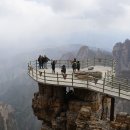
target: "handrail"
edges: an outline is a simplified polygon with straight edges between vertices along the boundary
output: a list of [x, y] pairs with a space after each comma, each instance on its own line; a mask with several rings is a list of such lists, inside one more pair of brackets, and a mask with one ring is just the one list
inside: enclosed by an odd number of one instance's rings
[[[91, 65], [91, 66], [100, 65], [108, 66], [113, 67], [111, 66], [115, 64], [113, 64], [113, 59], [107, 59], [95, 58], [95, 57], [92, 59], [80, 60], [81, 65], [83, 68], [87, 67]], [[70, 68], [72, 66], [71, 62], [72, 64], [72, 60], [55, 60], [57, 61], [56, 66], [58, 67], [64, 65], [62, 64], [66, 64], [67, 69], [69, 65]], [[51, 61], [52, 60], [48, 61], [48, 65], [51, 65]], [[35, 61], [31, 61], [32, 65], [34, 63], [35, 65], [36, 59]]]
[[[108, 94], [112, 95], [113, 93], [113, 97], [115, 95], [119, 97], [124, 97], [129, 96], [129, 101], [130, 99], [130, 86], [124, 82], [118, 81], [114, 76], [113, 71], [108, 71], [103, 79], [98, 80], [97, 84], [92, 80], [82, 80], [75, 77], [73, 73], [71, 74], [67, 74], [67, 76], [65, 80], [62, 74], [57, 72], [56, 74], [49, 73], [44, 70], [45, 71], [41, 71], [38, 67], [38, 63], [37, 60], [35, 61], [33, 61], [28, 64], [28, 72], [29, 76], [30, 76], [35, 80], [39, 82], [50, 84], [62, 85], [66, 86], [77, 87], [87, 87], [87, 89], [91, 89], [95, 91], [97, 91]], [[55, 66], [59, 68], [63, 63], [64, 63], [68, 65], [68, 68], [71, 67], [70, 61], [61, 60], [57, 60], [57, 66]], [[90, 59], [86, 59], [88, 60], [82, 62], [86, 63], [81, 67], [89, 66], [89, 62], [91, 61], [92, 62]], [[95, 57], [94, 60], [93, 65], [97, 65], [98, 64], [102, 62], [96, 62], [97, 59]], [[109, 60], [103, 60], [105, 61], [103, 65], [103, 66], [109, 65], [111, 64], [105, 64], [107, 63], [105, 62]], [[51, 67], [49, 66], [50, 62], [48, 62], [48, 67]], [[110, 67], [115, 67], [113, 66], [112, 66]], [[127, 98], [128, 100], [128, 97]]]

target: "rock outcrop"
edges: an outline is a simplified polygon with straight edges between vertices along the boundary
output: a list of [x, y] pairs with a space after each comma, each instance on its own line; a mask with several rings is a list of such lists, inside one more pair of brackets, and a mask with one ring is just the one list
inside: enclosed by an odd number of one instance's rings
[[82, 89], [74, 88], [74, 91], [70, 90], [69, 92], [66, 92], [66, 88], [57, 86], [39, 84], [39, 92], [38, 92], [34, 94], [34, 98], [32, 100], [32, 106], [34, 113], [37, 118], [43, 122], [41, 130], [108, 130], [109, 126], [107, 122], [107, 112], [104, 121], [100, 120], [102, 113], [102, 95], [98, 93], [87, 90]]
[[104, 59], [105, 58], [110, 59], [108, 58], [112, 58], [112, 57], [111, 53], [104, 50], [102, 50], [98, 48], [94, 50], [87, 46], [82, 46], [79, 50], [76, 57], [78, 60], [86, 60], [88, 57], [90, 59], [95, 57], [98, 58], [103, 58]]
[[127, 41], [126, 39], [124, 43], [119, 42], [121, 43], [116, 43], [116, 44], [113, 49], [113, 56], [116, 62], [116, 74], [117, 76], [126, 77], [130, 77], [130, 40], [127, 39]]
[[130, 115], [129, 115], [125, 112], [121, 112], [116, 115], [116, 120], [113, 122], [111, 122], [111, 129], [109, 130], [130, 130]]
[[34, 94], [34, 98], [32, 100], [32, 106], [34, 114], [38, 119], [42, 121], [42, 126], [41, 130], [130, 130], [130, 115], [125, 112], [118, 112], [114, 121], [110, 121], [111, 111], [111, 103], [112, 97], [88, 90], [84, 89], [74, 88], [74, 90], [71, 89], [70, 91], [66, 92], [66, 87], [61, 87], [52, 85], [40, 84], [39, 82], [39, 92], [38, 92]]
[[107, 59], [112, 58], [112, 54], [111, 53], [104, 50], [98, 49], [100, 48], [94, 49], [93, 49], [89, 47], [84, 45], [85, 46], [81, 46], [78, 51], [77, 54], [76, 54], [72, 52], [65, 53], [60, 59], [63, 60], [73, 60], [75, 57], [76, 59], [81, 61], [82, 60], [86, 60], [88, 57], [90, 59], [95, 57], [98, 58], [109, 58]]
[[88, 46], [82, 46], [79, 50], [76, 57], [78, 60], [82, 60], [92, 57], [94, 57], [94, 52], [91, 50], [90, 50]]
[[16, 121], [14, 115], [14, 110], [10, 105], [4, 104], [1, 102], [0, 103], [0, 130], [18, 130], [17, 127]]

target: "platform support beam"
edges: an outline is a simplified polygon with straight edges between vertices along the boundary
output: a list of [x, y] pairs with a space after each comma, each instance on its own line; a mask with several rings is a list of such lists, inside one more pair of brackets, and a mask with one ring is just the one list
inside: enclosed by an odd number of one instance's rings
[[115, 98], [113, 97], [111, 97], [111, 102], [110, 115], [110, 121], [113, 121], [114, 119], [114, 115], [115, 103]]

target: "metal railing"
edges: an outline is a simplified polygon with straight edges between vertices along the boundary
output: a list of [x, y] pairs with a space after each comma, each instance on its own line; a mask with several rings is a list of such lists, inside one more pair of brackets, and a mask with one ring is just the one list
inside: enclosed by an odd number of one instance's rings
[[[31, 61], [28, 65], [28, 73], [32, 78], [38, 82], [46, 84], [50, 84], [63, 86], [76, 87], [85, 88], [89, 89], [103, 93], [109, 94], [110, 95], [119, 97], [124, 98], [130, 100], [130, 87], [128, 83], [127, 84], [128, 80], [128, 79], [117, 80], [113, 72], [114, 70], [114, 64], [113, 60], [102, 59], [98, 59], [94, 58], [92, 61], [92, 59], [88, 59], [84, 61], [80, 61], [81, 64], [81, 68], [85, 68], [93, 65], [94, 66], [98, 65], [102, 66], [101, 65], [105, 67], [105, 66], [109, 66], [112, 68], [111, 71], [107, 71], [102, 79], [96, 79], [99, 81], [95, 84], [94, 80], [97, 78], [93, 78], [88, 80], [82, 80], [77, 78], [74, 73], [69, 74], [68, 73], [66, 78], [64, 78], [63, 74], [59, 73], [58, 72], [54, 74], [49, 72], [46, 71], [48, 70], [39, 69], [39, 65], [37, 61]], [[67, 68], [71, 68], [72, 66], [71, 61], [63, 60], [57, 60], [56, 67], [57, 68], [61, 68], [62, 64], [66, 65]], [[49, 61], [47, 65], [49, 69], [51, 66], [51, 62]], [[126, 80], [127, 82], [125, 82]]]
[[[95, 57], [91, 59], [81, 60], [80, 62], [81, 68], [85, 68], [91, 66], [97, 66], [95, 65], [105, 66], [103, 67], [107, 66], [111, 67], [113, 70], [115, 66], [115, 63], [113, 59], [107, 59], [95, 58]], [[71, 68], [72, 66], [72, 61], [70, 60], [56, 60], [56, 68], [58, 68], [62, 66], [62, 65], [66, 65], [67, 68]], [[30, 61], [29, 66], [30, 64], [33, 68], [37, 66], [38, 68], [38, 64], [39, 65], [37, 60], [33, 61]], [[50, 68], [51, 66], [51, 61], [48, 61], [47, 63]]]

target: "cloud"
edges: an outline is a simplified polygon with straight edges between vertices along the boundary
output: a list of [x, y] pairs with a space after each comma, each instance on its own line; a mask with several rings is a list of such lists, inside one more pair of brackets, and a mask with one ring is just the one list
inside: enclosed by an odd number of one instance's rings
[[[124, 21], [123, 19], [125, 15], [128, 18], [130, 14], [130, 11], [127, 9], [130, 9], [130, 1], [128, 0], [111, 0], [107, 1], [101, 0], [64, 0], [43, 0], [45, 1], [39, 0], [35, 0], [38, 2], [46, 5], [50, 7], [53, 11], [53, 12], [57, 14], [63, 18], [70, 19], [78, 19], [82, 20], [83, 23], [85, 21], [83, 20], [91, 21], [91, 24], [92, 26], [96, 24], [97, 27], [102, 28], [102, 25], [104, 28], [104, 26], [109, 28], [111, 24], [116, 25], [117, 25], [116, 22], [118, 23], [118, 21], [116, 20], [120, 19], [120, 21], [123, 21], [127, 23], [127, 21], [128, 19]], [[127, 27], [128, 23], [127, 25], [123, 25]]]
[[111, 0], [107, 1], [101, 0], [43, 0], [1, 0], [0, 3], [0, 48], [17, 48], [25, 50], [25, 49], [34, 48], [41, 46], [48, 47], [68, 43], [72, 43], [76, 42], [75, 38], [79, 42], [81, 41], [86, 42], [87, 40], [87, 44], [94, 44], [98, 46], [102, 46], [101, 41], [104, 41], [104, 44], [108, 44], [108, 40], [110, 43], [110, 45], [103, 45], [107, 47], [114, 44], [112, 42], [128, 38], [129, 38], [130, 28], [130, 4], [129, 0]]
[[[11, 41], [16, 42], [16, 41], [18, 42], [14, 44], [18, 44], [19, 41], [23, 39], [25, 41], [30, 39], [34, 37], [37, 37], [41, 34], [39, 33], [44, 33], [41, 28], [48, 22], [49, 16], [53, 15], [53, 13], [47, 8], [49, 7], [41, 7], [40, 4], [35, 3], [37, 2], [32, 2], [20, 0], [11, 0], [11, 2], [9, 2], [6, 0], [2, 2], [1, 1], [1, 6], [3, 6], [2, 12], [0, 16], [0, 27], [1, 29], [0, 33], [1, 39], [6, 40], [6, 42], [9, 42], [10, 40], [10, 44], [12, 44]], [[46, 13], [47, 10], [47, 15]], [[40, 34], [37, 34], [38, 33]]]

